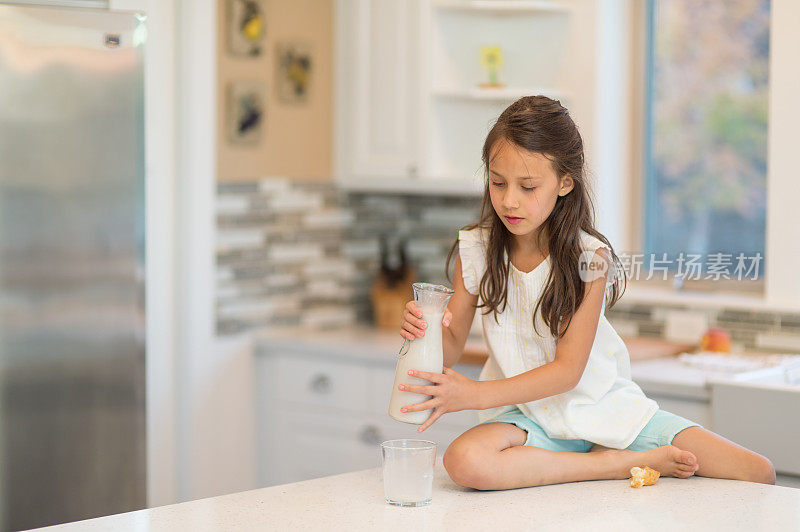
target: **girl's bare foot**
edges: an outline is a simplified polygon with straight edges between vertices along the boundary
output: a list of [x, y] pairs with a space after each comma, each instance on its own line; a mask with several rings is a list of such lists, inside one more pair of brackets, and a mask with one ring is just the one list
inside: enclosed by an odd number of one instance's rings
[[699, 465], [694, 454], [688, 451], [684, 451], [672, 445], [666, 445], [647, 451], [614, 450], [602, 451], [608, 453], [614, 464], [613, 468], [618, 478], [628, 478], [630, 474], [630, 469], [636, 466], [641, 467], [648, 466], [660, 472], [661, 476], [669, 476], [679, 478], [687, 478], [693, 475], [697, 470]]
[[687, 478], [693, 475], [699, 467], [695, 455], [691, 452], [682, 450], [672, 445], [667, 445], [648, 451], [643, 452], [650, 455], [643, 465], [648, 466], [659, 471], [662, 476], [670, 476], [680, 478]]

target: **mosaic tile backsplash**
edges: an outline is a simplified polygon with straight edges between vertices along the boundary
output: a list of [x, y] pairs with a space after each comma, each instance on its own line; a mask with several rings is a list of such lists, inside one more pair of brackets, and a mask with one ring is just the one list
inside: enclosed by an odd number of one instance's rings
[[[356, 323], [372, 323], [369, 291], [380, 264], [379, 238], [383, 234], [408, 236], [407, 254], [422, 281], [447, 284], [444, 268], [445, 258], [459, 228], [477, 219], [480, 203], [477, 197], [439, 197], [370, 193], [347, 193], [336, 188], [334, 184], [281, 178], [266, 178], [258, 181], [218, 185], [217, 214], [217, 333], [221, 335], [274, 325], [303, 325], [315, 328], [327, 328]], [[671, 312], [690, 311], [710, 327], [719, 327], [729, 331], [735, 348], [770, 352], [800, 352], [800, 313], [746, 311], [735, 309], [695, 309], [673, 304], [648, 305], [626, 302], [624, 296], [606, 315], [622, 336], [670, 337], [668, 318]]]
[[391, 194], [353, 194], [340, 191], [331, 183], [308, 182], [278, 178], [268, 178], [257, 182], [218, 185], [217, 206], [217, 333], [226, 334], [249, 328], [276, 325], [305, 325], [311, 327], [332, 327], [353, 323], [369, 323], [373, 320], [369, 292], [380, 265], [380, 238], [382, 234], [408, 236], [407, 254], [421, 281], [446, 284], [444, 259], [460, 228], [476, 219], [481, 199], [474, 197], [428, 197]]

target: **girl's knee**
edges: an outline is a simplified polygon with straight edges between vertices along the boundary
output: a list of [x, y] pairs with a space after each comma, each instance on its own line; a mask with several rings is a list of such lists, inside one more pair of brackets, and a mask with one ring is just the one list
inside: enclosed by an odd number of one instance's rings
[[775, 484], [776, 478], [776, 473], [772, 463], [769, 459], [752, 451], [748, 451], [743, 460], [739, 461], [737, 469], [731, 478], [752, 482], [767, 484]]
[[769, 459], [763, 456], [754, 453], [754, 456], [752, 460], [751, 473], [752, 477], [751, 481], [761, 483], [774, 485], [776, 481], [776, 473], [773, 465]]
[[481, 490], [491, 488], [487, 487], [492, 483], [489, 450], [480, 446], [453, 442], [443, 454], [443, 464], [453, 482], [462, 486]]

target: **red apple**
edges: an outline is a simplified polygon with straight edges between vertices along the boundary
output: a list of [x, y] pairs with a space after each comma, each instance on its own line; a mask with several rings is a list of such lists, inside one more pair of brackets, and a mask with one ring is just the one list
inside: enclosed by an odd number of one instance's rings
[[701, 342], [701, 351], [708, 351], [729, 353], [731, 349], [731, 339], [729, 333], [725, 330], [714, 328], [709, 328], [702, 337]]

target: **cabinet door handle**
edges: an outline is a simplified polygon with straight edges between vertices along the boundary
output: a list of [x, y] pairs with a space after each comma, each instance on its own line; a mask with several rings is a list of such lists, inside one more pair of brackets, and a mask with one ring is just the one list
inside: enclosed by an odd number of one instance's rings
[[327, 375], [323, 374], [317, 374], [312, 380], [310, 384], [310, 389], [316, 393], [322, 394], [326, 394], [331, 392], [332, 386], [331, 379]]
[[367, 425], [362, 429], [360, 437], [361, 441], [367, 444], [372, 445], [380, 444], [383, 440], [380, 431], [378, 427], [374, 425]]
[[418, 177], [418, 168], [416, 164], [409, 164], [407, 167], [407, 173], [409, 177], [414, 178]]

